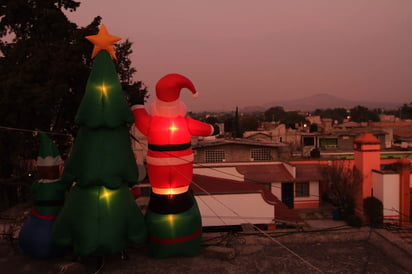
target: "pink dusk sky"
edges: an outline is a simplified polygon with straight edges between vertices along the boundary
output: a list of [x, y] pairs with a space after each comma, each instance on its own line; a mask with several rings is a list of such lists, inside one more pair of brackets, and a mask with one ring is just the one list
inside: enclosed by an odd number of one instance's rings
[[257, 106], [280, 100], [298, 99], [320, 93], [325, 93], [351, 100], [384, 101], [406, 103], [412, 102], [412, 0], [247, 0], [210, 0], [206, 1], [186, 0], [161, 1], [157, 0], [119, 0], [115, 1], [83, 0], [77, 11], [68, 15], [69, 19], [80, 26], [86, 26], [96, 16], [101, 16], [110, 34], [130, 39], [133, 43], [132, 65], [138, 70], [135, 78], [144, 82], [152, 99], [156, 96], [154, 86], [160, 78], [169, 73], [180, 73], [191, 79], [199, 92], [199, 98], [193, 100], [187, 90], [182, 90], [182, 97], [190, 111], [215, 110], [232, 110], [236, 107]]

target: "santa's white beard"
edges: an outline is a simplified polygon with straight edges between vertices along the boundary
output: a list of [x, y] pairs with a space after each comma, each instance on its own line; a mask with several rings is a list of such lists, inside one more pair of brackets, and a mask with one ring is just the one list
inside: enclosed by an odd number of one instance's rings
[[180, 100], [179, 99], [171, 102], [166, 102], [156, 99], [150, 107], [150, 112], [152, 116], [170, 117], [185, 116], [187, 111], [186, 109], [186, 105]]

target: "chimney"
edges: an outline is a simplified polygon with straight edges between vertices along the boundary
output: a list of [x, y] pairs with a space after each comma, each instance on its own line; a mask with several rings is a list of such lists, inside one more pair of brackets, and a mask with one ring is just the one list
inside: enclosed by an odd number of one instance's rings
[[354, 140], [354, 164], [357, 169], [361, 172], [363, 180], [360, 188], [355, 195], [355, 214], [358, 216], [363, 218], [363, 199], [368, 197], [373, 196], [373, 191], [372, 170], [380, 170], [380, 141], [371, 133], [362, 133], [359, 137]]

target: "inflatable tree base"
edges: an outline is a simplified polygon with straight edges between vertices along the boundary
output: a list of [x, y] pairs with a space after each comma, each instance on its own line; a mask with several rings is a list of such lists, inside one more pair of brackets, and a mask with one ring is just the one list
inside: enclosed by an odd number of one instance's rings
[[152, 193], [151, 198], [146, 216], [146, 223], [149, 236], [149, 242], [150, 256], [156, 258], [161, 258], [183, 256], [197, 256], [200, 252], [201, 231], [202, 227], [200, 213], [196, 201], [190, 191], [177, 195], [157, 195]]
[[123, 185], [118, 188], [112, 189], [102, 186], [79, 187], [75, 186], [72, 190], [66, 202], [66, 205], [62, 210], [59, 217], [56, 221], [55, 226], [59, 230], [55, 230], [54, 238], [57, 244], [64, 246], [72, 246], [74, 254], [81, 256], [90, 256], [88, 255], [101, 256], [108, 254], [118, 253], [127, 247], [128, 242], [139, 244], [145, 243], [147, 239], [145, 233], [141, 233], [142, 229], [145, 225], [143, 216], [136, 204], [127, 186]]

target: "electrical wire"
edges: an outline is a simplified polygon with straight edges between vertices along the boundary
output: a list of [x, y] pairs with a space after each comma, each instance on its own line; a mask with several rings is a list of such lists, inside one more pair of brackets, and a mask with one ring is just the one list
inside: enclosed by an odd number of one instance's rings
[[245, 221], [245, 223], [252, 225], [255, 229], [264, 235], [284, 249], [310, 267], [320, 273], [324, 273], [322, 270], [315, 266], [295, 252], [286, 246], [275, 239], [255, 225], [250, 223], [249, 221], [245, 219], [241, 216], [235, 211], [223, 203], [202, 187], [175, 168], [175, 170], [192, 183], [198, 187], [208, 195], [210, 196], [216, 201], [224, 207], [236, 215], [236, 216]]
[[0, 126], [0, 129], [14, 131], [25, 132], [29, 133], [36, 134], [41, 131], [42, 132], [52, 135], [56, 135], [72, 137], [72, 135], [70, 134], [61, 133], [48, 131], [36, 130], [26, 129], [20, 128], [8, 127], [4, 126]]
[[[273, 237], [253, 224], [251, 224], [255, 229], [265, 236], [269, 238], [274, 242], [280, 246], [285, 249], [290, 253], [312, 268], [321, 273], [324, 272], [303, 258], [301, 256], [278, 241]], [[240, 218], [244, 218], [235, 211], [228, 207], [207, 191], [195, 182], [192, 180], [191, 182], [222, 205]], [[227, 175], [244, 180], [244, 177], [229, 173], [209, 166], [205, 166], [201, 164], [197, 164], [197, 166], [204, 167], [208, 168], [221, 173]], [[327, 228], [322, 230], [312, 231], [304, 231], [292, 232], [295, 233], [300, 233], [304, 232], [306, 233], [310, 232], [331, 231], [335, 231], [343, 228], [336, 227], [338, 228], [331, 227], [333, 228]], [[220, 219], [221, 219], [219, 215], [213, 210], [202, 200], [201, 201]], [[371, 236], [372, 230], [372, 226], [369, 232], [367, 240], [369, 240]], [[257, 183], [264, 183], [253, 179], [247, 178], [251, 181]], [[133, 135], [131, 135], [133, 139], [143, 146]], [[177, 157], [166, 152], [163, 153], [167, 154], [172, 157]], [[366, 271], [367, 266], [367, 262], [364, 268]], [[347, 230], [347, 226], [341, 226], [346, 228]], [[179, 172], [176, 168], [175, 171]], [[279, 188], [279, 186], [273, 186]], [[180, 174], [184, 176], [184, 174]], [[184, 160], [186, 159], [181, 159]], [[319, 197], [321, 196], [316, 196]]]

